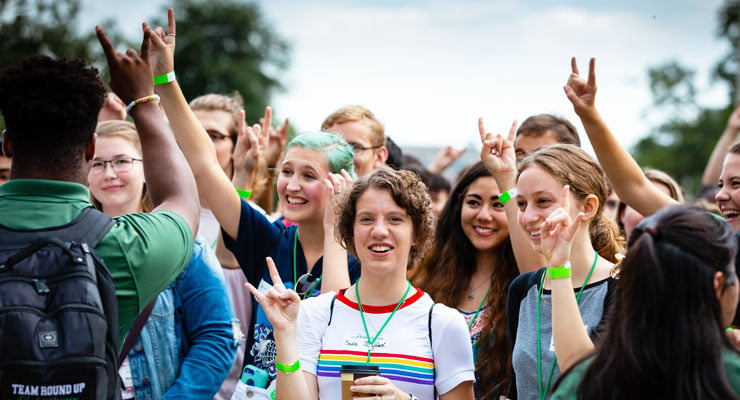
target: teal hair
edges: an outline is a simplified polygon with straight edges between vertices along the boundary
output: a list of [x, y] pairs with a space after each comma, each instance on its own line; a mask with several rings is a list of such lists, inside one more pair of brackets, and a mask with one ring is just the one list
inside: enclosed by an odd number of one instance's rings
[[293, 147], [302, 147], [314, 150], [323, 153], [327, 162], [329, 169], [332, 173], [339, 173], [344, 170], [351, 175], [353, 179], [356, 178], [353, 161], [354, 153], [352, 148], [344, 139], [337, 135], [327, 132], [322, 131], [318, 132], [307, 132], [298, 135], [287, 144], [284, 151], [286, 152]]

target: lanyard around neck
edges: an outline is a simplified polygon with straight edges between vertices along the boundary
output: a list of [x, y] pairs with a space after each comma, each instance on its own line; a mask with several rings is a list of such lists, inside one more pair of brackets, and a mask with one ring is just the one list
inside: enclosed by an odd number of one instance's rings
[[[544, 400], [549, 389], [557, 360], [557, 355], [554, 356], [547, 381], [547, 385], [543, 388], [543, 381], [541, 366], [542, 361], [541, 338], [541, 317], [540, 312], [545, 278], [547, 271], [545, 270], [542, 276], [537, 301], [537, 336], [538, 340], [537, 355], [538, 391], [540, 400]], [[583, 292], [590, 279], [598, 261], [598, 252], [594, 250], [594, 261], [589, 271], [585, 280], [581, 286], [577, 295], [576, 298], [577, 303], [579, 303]]]
[[355, 294], [357, 298], [358, 306], [362, 320], [367, 340], [369, 345], [368, 350], [367, 363], [370, 363], [371, 351], [374, 349], [376, 340], [377, 340], [381, 333], [392, 318], [403, 303], [410, 290], [411, 284], [407, 279], [407, 287], [405, 292], [397, 304], [394, 309], [373, 338], [371, 340], [364, 314], [364, 312], [359, 294], [358, 288], [360, 279], [359, 278], [355, 286]]
[[475, 322], [476, 319], [484, 306], [484, 304], [491, 291], [492, 285], [489, 285], [489, 287], [486, 293], [480, 303], [475, 313], [468, 326], [468, 330], [470, 331]]

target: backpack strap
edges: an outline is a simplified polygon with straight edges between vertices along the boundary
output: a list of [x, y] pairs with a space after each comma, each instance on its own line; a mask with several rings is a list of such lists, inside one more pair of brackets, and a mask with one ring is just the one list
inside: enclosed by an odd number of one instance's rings
[[[430, 348], [432, 353], [434, 359], [434, 354], [432, 338], [432, 318], [434, 306], [438, 303], [434, 302], [430, 307], [428, 315], [428, 335], [430, 344]], [[438, 398], [437, 397], [436, 378], [436, 362], [433, 371], [433, 379], [434, 399]]]
[[335, 302], [337, 295], [335, 294], [332, 299], [330, 305], [330, 312], [329, 319], [327, 325], [327, 327], [331, 325], [331, 323], [333, 315], [333, 311]]
[[117, 371], [122, 366], [123, 361], [127, 356], [136, 340], [138, 339], [143, 328], [152, 312], [157, 300], [157, 296], [155, 299], [146, 306], [140, 313], [135, 320], [125, 339], [119, 354], [117, 365]]

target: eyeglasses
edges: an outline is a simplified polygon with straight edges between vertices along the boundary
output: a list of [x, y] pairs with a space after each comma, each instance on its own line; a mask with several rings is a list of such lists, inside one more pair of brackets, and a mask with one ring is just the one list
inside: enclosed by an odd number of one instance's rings
[[362, 151], [369, 150], [377, 149], [382, 147], [382, 145], [373, 146], [365, 147], [355, 144], [350, 144], [354, 153], [356, 154]]
[[216, 130], [211, 129], [206, 131], [212, 141], [217, 142], [217, 141], [221, 141], [229, 137], [229, 135], [224, 134]]
[[296, 283], [295, 290], [298, 295], [303, 299], [309, 297], [313, 291], [319, 284], [321, 280], [321, 276], [315, 276], [310, 273], [306, 273], [299, 277]]
[[144, 161], [138, 158], [129, 157], [127, 158], [121, 158], [109, 160], [93, 160], [90, 168], [90, 172], [94, 174], [98, 174], [104, 172], [106, 164], [110, 164], [113, 171], [116, 172], [125, 172], [130, 171], [133, 165], [134, 161]]

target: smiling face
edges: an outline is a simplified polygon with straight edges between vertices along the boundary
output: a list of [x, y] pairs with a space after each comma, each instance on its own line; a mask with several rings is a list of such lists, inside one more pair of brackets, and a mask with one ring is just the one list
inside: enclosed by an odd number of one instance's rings
[[[541, 244], [541, 229], [542, 225], [549, 215], [560, 206], [563, 184], [557, 180], [549, 173], [538, 165], [532, 165], [521, 172], [517, 185], [518, 193], [516, 200], [519, 208], [518, 220], [520, 225], [529, 236], [534, 250], [539, 253]], [[569, 215], [573, 218], [580, 209], [582, 202], [571, 191]]]
[[415, 244], [413, 224], [411, 219], [406, 210], [398, 206], [388, 191], [373, 188], [369, 188], [357, 199], [354, 226], [354, 233], [355, 253], [361, 263], [363, 277], [366, 273], [385, 276], [391, 272], [405, 276], [411, 247]]
[[[104, 171], [97, 173], [90, 172], [88, 176], [89, 189], [92, 194], [102, 205], [105, 213], [111, 215], [119, 215], [127, 213], [141, 212], [141, 202], [143, 194], [144, 180], [143, 164], [137, 161], [132, 164], [130, 171], [118, 172], [114, 171], [110, 163], [105, 164]], [[96, 152], [93, 160], [113, 160], [123, 158], [141, 158], [141, 154], [131, 142], [121, 137], [109, 136], [107, 137], [99, 137], [96, 142]]]
[[464, 233], [473, 246], [480, 252], [491, 251], [508, 237], [509, 231], [503, 204], [499, 200], [500, 191], [494, 178], [488, 176], [477, 179], [469, 186], [462, 203], [460, 221]]
[[729, 153], [725, 158], [719, 182], [720, 189], [715, 198], [716, 203], [725, 219], [732, 224], [734, 231], [740, 231], [740, 154]]
[[324, 179], [328, 176], [329, 168], [323, 153], [303, 147], [295, 146], [288, 149], [283, 159], [282, 168], [277, 180], [277, 189], [280, 199], [282, 211], [286, 219], [296, 222], [302, 222], [307, 221], [320, 222], [323, 218], [324, 211], [325, 193]]

